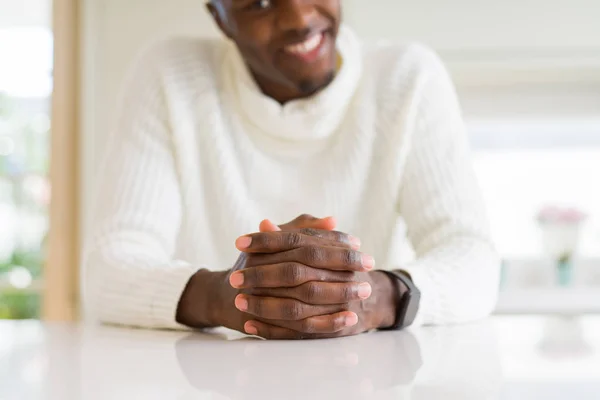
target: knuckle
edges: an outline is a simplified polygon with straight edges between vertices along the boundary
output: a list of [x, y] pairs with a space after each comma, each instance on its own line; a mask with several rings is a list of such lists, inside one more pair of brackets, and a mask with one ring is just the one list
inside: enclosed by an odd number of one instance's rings
[[301, 233], [308, 236], [320, 236], [320, 232], [318, 230], [311, 228], [305, 228], [299, 231], [301, 232]]
[[286, 284], [291, 285], [298, 285], [304, 282], [305, 274], [305, 270], [302, 265], [295, 263], [288, 263], [281, 269], [282, 273], [282, 279]]
[[361, 281], [359, 276], [355, 272], [351, 271], [337, 271], [319, 270], [316, 274], [316, 280], [323, 282], [331, 282], [346, 283], [357, 282]]
[[255, 315], [262, 316], [264, 311], [264, 305], [263, 301], [259, 298], [255, 298], [251, 300], [249, 300], [249, 310], [251, 310]]
[[254, 285], [259, 285], [263, 283], [264, 283], [265, 278], [265, 274], [262, 268], [258, 267], [253, 267], [255, 268], [248, 269], [246, 273], [247, 284]]
[[350, 239], [348, 235], [344, 233], [335, 231], [333, 233], [336, 241], [340, 243], [346, 244], [350, 244]]
[[296, 219], [301, 220], [311, 220], [315, 218], [312, 215], [308, 214], [302, 214]]
[[346, 279], [346, 282], [357, 282], [361, 281], [361, 277], [357, 272], [351, 271], [347, 271], [349, 272], [344, 271], [343, 273], [344, 275], [344, 279]]
[[315, 282], [310, 282], [304, 286], [304, 299], [309, 303], [317, 300], [321, 298], [323, 293], [322, 286]]
[[315, 262], [320, 261], [323, 257], [323, 253], [322, 251], [319, 247], [315, 246], [307, 246], [303, 248], [303, 258], [310, 262]]
[[291, 232], [287, 234], [287, 242], [286, 244], [290, 247], [295, 248], [300, 246], [302, 242], [302, 236], [300, 233], [296, 232]]
[[302, 319], [304, 312], [303, 307], [300, 303], [296, 301], [292, 301], [287, 305], [283, 307], [282, 312], [284, 320], [291, 320], [296, 321]]
[[360, 257], [358, 253], [358, 252], [351, 250], [343, 250], [341, 255], [342, 257], [342, 261], [347, 265], [355, 265], [359, 263], [360, 261]]
[[252, 244], [254, 248], [271, 248], [273, 243], [272, 239], [270, 235], [263, 233], [259, 233], [261, 234], [255, 234], [252, 239]]
[[344, 285], [341, 289], [340, 298], [341, 302], [346, 303], [353, 300], [357, 297], [356, 292], [353, 285]]
[[316, 333], [316, 326], [314, 322], [311, 318], [309, 318], [302, 321], [301, 320], [300, 328], [301, 332], [305, 334], [311, 334]]
[[331, 322], [330, 329], [331, 329], [330, 333], [338, 332], [344, 329], [345, 327], [345, 322], [344, 318], [340, 317], [335, 317]]

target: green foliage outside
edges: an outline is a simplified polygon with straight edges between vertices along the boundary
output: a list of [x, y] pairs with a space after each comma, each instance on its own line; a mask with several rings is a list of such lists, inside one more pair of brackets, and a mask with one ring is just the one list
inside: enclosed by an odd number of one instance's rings
[[[25, 190], [24, 182], [28, 176], [34, 176], [45, 180], [48, 169], [48, 144], [49, 136], [43, 120], [48, 117], [39, 111], [20, 106], [17, 102], [0, 92], [0, 129], [0, 137], [8, 134], [16, 144], [15, 151], [9, 155], [0, 155], [0, 205], [11, 205], [27, 215], [46, 215], [48, 205]], [[19, 289], [7, 284], [10, 273], [15, 267], [24, 267], [29, 271], [34, 281], [41, 277], [44, 258], [44, 232], [37, 226], [28, 226], [27, 230], [39, 231], [40, 240], [23, 246], [19, 240], [16, 247], [8, 257], [3, 256], [0, 260], [0, 280], [4, 283], [0, 288], [0, 319], [27, 319], [38, 318], [41, 304], [41, 293], [31, 288]], [[0, 219], [0, 234], [4, 227]]]
[[26, 319], [38, 319], [41, 305], [41, 294], [10, 289], [10, 290], [0, 292], [0, 319], [13, 319], [17, 320]]

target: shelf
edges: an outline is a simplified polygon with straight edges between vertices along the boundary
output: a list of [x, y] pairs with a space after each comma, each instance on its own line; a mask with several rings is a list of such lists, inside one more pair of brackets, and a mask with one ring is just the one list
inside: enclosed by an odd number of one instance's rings
[[501, 291], [496, 311], [497, 314], [525, 314], [529, 313], [544, 314], [569, 314], [600, 313], [600, 287], [575, 287], [569, 288], [541, 288], [519, 289], [509, 289]]

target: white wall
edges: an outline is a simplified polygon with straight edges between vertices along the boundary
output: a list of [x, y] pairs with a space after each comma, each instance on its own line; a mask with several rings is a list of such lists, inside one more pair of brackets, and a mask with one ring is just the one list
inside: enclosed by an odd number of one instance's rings
[[543, 83], [554, 82], [600, 82], [600, 0], [517, 0], [492, 1], [472, 0], [374, 0], [367, 2], [363, 0], [344, 0], [348, 18], [363, 37], [372, 38], [389, 38], [395, 40], [419, 40], [435, 48], [443, 57], [453, 72], [458, 85], [466, 87], [494, 84], [508, 86], [531, 82]]
[[4, 27], [26, 26], [47, 27], [51, 26], [51, 10], [52, 2], [45, 0], [0, 0], [0, 10], [3, 10], [0, 14], [0, 29]]
[[596, 0], [505, 0], [501, 1], [471, 0], [343, 0], [347, 10], [347, 16], [364, 36], [373, 38], [386, 37], [397, 39], [415, 39], [425, 41], [439, 50], [448, 51], [482, 51], [488, 54], [492, 52], [515, 52], [522, 49], [529, 51], [542, 52], [548, 50], [552, 52], [567, 48], [574, 49], [593, 49], [600, 50], [600, 2]]

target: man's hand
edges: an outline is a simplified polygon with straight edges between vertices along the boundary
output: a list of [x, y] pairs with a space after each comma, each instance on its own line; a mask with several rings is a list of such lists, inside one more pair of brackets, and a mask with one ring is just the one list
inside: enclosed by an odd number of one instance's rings
[[239, 238], [236, 245], [242, 252], [233, 269], [225, 272], [199, 271], [189, 283], [179, 303], [177, 320], [186, 325], [196, 327], [222, 326], [271, 339], [290, 339], [346, 336], [393, 324], [397, 294], [394, 285], [384, 273], [369, 271], [375, 266], [372, 258], [357, 251], [360, 245], [358, 240], [344, 233], [331, 231], [336, 226], [333, 218], [319, 219], [308, 216], [301, 216], [290, 223], [277, 226], [266, 220], [261, 223], [260, 233]]
[[[241, 252], [240, 256], [231, 270], [225, 271], [218, 271], [200, 270], [191, 278], [183, 292], [178, 305], [176, 319], [181, 324], [196, 328], [202, 328], [222, 326], [244, 332], [244, 324], [253, 316], [241, 312], [235, 307], [234, 302], [237, 295], [244, 291], [230, 286], [230, 276], [233, 272], [245, 268], [248, 257], [247, 253]], [[302, 215], [288, 223], [278, 226], [265, 219], [260, 225], [260, 231], [273, 231], [306, 229], [305, 234], [316, 234], [320, 231], [334, 230], [336, 223], [333, 218], [318, 218], [308, 215]], [[349, 277], [343, 272], [330, 271], [328, 275], [319, 274], [323, 279], [328, 278], [334, 280], [348, 281]], [[347, 247], [352, 247], [353, 242], [355, 247], [358, 241], [347, 236], [333, 233], [330, 237], [332, 241], [341, 240], [345, 242]]]
[[[240, 237], [236, 243], [238, 249], [247, 254], [245, 265], [231, 275], [230, 282], [233, 287], [245, 290], [235, 298], [236, 307], [241, 311], [255, 316], [255, 319], [245, 323], [244, 330], [248, 333], [275, 339], [310, 338], [344, 336], [392, 325], [394, 321], [397, 290], [388, 277], [380, 272], [368, 272], [375, 266], [372, 257], [358, 252], [359, 241], [341, 232], [328, 232], [311, 229], [306, 230], [282, 232], [273, 224], [268, 221], [262, 221], [261, 233]], [[331, 229], [336, 224], [332, 221]]]

